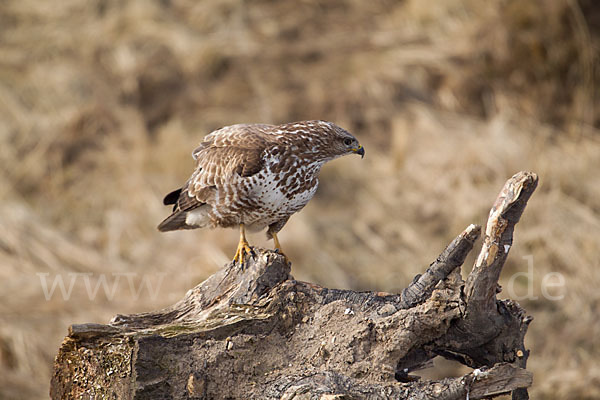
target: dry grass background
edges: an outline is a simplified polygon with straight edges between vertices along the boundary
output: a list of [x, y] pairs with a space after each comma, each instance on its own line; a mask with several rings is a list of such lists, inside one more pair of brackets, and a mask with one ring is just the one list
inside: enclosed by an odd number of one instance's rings
[[[0, 399], [46, 398], [54, 356], [69, 323], [106, 322], [115, 314], [146, 311], [170, 304], [230, 259], [238, 234], [228, 230], [158, 233], [154, 227], [169, 211], [161, 205], [161, 196], [186, 180], [193, 166], [190, 152], [205, 134], [218, 127], [240, 122], [283, 122], [316, 118], [334, 121], [359, 137], [368, 151], [364, 160], [349, 156], [324, 167], [319, 192], [304, 211], [292, 218], [280, 236], [297, 278], [339, 288], [398, 291], [437, 257], [441, 249], [469, 223], [482, 223], [503, 182], [520, 169], [534, 170], [542, 180], [517, 228], [515, 242], [502, 281], [522, 297], [531, 281], [535, 298], [520, 301], [535, 318], [526, 341], [532, 351], [529, 367], [535, 374], [533, 399], [591, 399], [600, 397], [600, 132], [598, 56], [600, 48], [600, 7], [592, 0], [406, 1], [308, 0], [294, 2], [223, 0], [105, 0], [46, 2], [31, 0], [4, 0], [0, 6], [0, 385]], [[65, 301], [58, 290], [46, 301], [39, 273], [63, 277], [67, 286], [74, 273], [87, 273], [93, 288], [103, 274], [116, 289], [113, 297], [100, 290], [93, 299], [88, 295], [83, 274], [75, 278], [72, 295]], [[564, 275], [564, 288], [545, 287], [551, 295], [565, 295], [557, 302], [543, 297], [543, 278], [552, 271]], [[532, 281], [520, 276], [509, 286], [511, 274], [528, 271], [528, 255], [533, 259]], [[131, 287], [152, 282], [156, 297], [144, 287], [137, 297]], [[260, 234], [251, 237], [255, 244], [269, 245]]]

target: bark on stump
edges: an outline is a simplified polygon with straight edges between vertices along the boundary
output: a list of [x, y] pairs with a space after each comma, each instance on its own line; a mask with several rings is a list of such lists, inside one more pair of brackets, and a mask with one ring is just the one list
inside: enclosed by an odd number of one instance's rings
[[[162, 311], [132, 315], [116, 315], [108, 325], [84, 324], [71, 326], [56, 358], [50, 396], [54, 399], [86, 398], [155, 399], [350, 399], [358, 398], [389, 399], [478, 399], [511, 392], [514, 399], [528, 399], [527, 388], [532, 384], [532, 374], [525, 369], [528, 353], [522, 343], [531, 319], [515, 301], [496, 299], [500, 272], [512, 245], [513, 230], [538, 182], [535, 173], [520, 172], [508, 180], [493, 206], [485, 229], [482, 248], [472, 271], [464, 282], [459, 269], [482, 231], [479, 226], [471, 225], [447, 246], [439, 257], [400, 294], [330, 289], [294, 280], [283, 256], [273, 251], [256, 249], [256, 257], [245, 264], [244, 269], [231, 263], [188, 292], [181, 301]], [[417, 380], [409, 373], [429, 364], [436, 355], [459, 361], [476, 370], [464, 376], [434, 382]]]

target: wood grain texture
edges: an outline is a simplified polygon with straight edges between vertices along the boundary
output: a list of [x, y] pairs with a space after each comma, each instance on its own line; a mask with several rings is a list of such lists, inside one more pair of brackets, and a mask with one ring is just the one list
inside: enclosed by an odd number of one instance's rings
[[[418, 276], [402, 294], [331, 289], [293, 279], [284, 257], [276, 252], [255, 248], [256, 256], [242, 268], [231, 263], [188, 292], [181, 301], [164, 310], [134, 315], [116, 315], [108, 325], [88, 324], [72, 326], [56, 358], [51, 393], [52, 399], [85, 398], [160, 399], [224, 399], [229, 398], [278, 399], [362, 398], [385, 399], [442, 399], [487, 398], [512, 391], [515, 399], [527, 398], [526, 388], [532, 384], [532, 374], [525, 369], [528, 352], [522, 343], [531, 319], [516, 302], [496, 300], [497, 280], [512, 243], [513, 229], [537, 183], [535, 174], [519, 173], [508, 181], [491, 211], [482, 248], [474, 269], [464, 282], [459, 269], [480, 233], [480, 227], [471, 225], [452, 242], [422, 276]], [[427, 365], [437, 355], [460, 361], [476, 370], [466, 375], [434, 382], [417, 380], [410, 373]]]

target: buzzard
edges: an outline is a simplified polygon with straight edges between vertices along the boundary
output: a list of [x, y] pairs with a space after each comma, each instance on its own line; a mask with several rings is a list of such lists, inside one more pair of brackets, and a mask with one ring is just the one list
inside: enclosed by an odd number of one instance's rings
[[225, 127], [208, 134], [192, 154], [196, 162], [196, 169], [184, 186], [167, 194], [162, 203], [173, 206], [172, 214], [157, 226], [161, 232], [176, 230], [210, 227], [240, 227], [240, 240], [233, 260], [243, 265], [245, 256], [253, 254], [245, 236], [245, 229], [258, 231], [268, 227], [267, 236], [273, 239], [276, 250], [282, 252], [277, 236], [292, 214], [302, 209], [313, 196], [317, 188], [320, 169], [326, 162], [348, 154], [358, 154], [364, 157], [365, 151], [354, 136], [334, 123], [323, 121], [304, 121], [279, 125], [255, 124], [241, 124]]

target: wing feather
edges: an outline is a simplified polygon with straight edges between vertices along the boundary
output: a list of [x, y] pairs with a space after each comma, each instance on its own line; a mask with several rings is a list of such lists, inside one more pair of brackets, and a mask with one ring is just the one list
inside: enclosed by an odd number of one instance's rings
[[223, 128], [213, 132], [205, 137], [202, 143], [193, 151], [192, 156], [197, 161], [196, 169], [188, 181], [182, 188], [168, 194], [164, 199], [164, 204], [174, 204], [173, 213], [159, 225], [159, 230], [165, 231], [185, 228], [189, 228], [186, 221], [187, 213], [204, 205], [215, 203], [219, 188], [232, 183], [236, 175], [243, 178], [251, 176], [259, 172], [264, 164], [263, 155], [269, 143], [273, 143], [273, 137], [267, 134], [273, 127], [269, 125], [254, 125], [236, 125]]
[[263, 133], [272, 126], [266, 125], [235, 125], [220, 129], [206, 136], [203, 142], [194, 150], [193, 155], [197, 162], [197, 168], [187, 185], [188, 192], [202, 202], [210, 202], [211, 198], [216, 193], [205, 190], [210, 187], [215, 188], [231, 182], [233, 175], [236, 174], [242, 177], [249, 177], [259, 172], [264, 164], [263, 155], [266, 148], [269, 144], [269, 138]]

